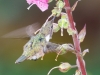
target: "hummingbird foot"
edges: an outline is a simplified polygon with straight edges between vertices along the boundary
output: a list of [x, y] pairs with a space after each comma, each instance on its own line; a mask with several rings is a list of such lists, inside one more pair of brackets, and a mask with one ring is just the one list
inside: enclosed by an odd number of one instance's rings
[[44, 54], [41, 58], [42, 61], [44, 56]]
[[42, 28], [38, 29], [35, 33], [34, 31], [34, 34], [37, 34], [40, 30]]
[[55, 61], [57, 61], [57, 59], [60, 54], [62, 50], [60, 50], [57, 54]]

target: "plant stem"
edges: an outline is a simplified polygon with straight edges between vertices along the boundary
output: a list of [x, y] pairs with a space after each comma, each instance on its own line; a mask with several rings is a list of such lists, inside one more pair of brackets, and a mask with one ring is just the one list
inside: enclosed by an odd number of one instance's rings
[[[75, 49], [77, 53], [76, 52], [76, 56], [78, 60], [79, 65], [78, 69], [80, 70], [82, 75], [87, 75], [84, 63], [83, 58], [80, 54], [81, 52], [80, 43], [78, 39], [78, 34], [79, 33], [75, 34], [72, 36], [74, 44]], [[69, 2], [69, 0], [64, 0], [65, 4], [65, 9], [68, 16], [68, 18], [70, 23], [70, 27], [75, 30], [77, 31], [76, 27], [75, 29], [74, 21], [72, 15], [71, 8]]]

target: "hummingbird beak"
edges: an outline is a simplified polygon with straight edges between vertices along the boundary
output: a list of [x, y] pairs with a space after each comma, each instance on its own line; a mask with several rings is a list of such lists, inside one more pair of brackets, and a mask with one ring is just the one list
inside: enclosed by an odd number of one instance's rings
[[20, 56], [16, 61], [15, 64], [21, 63], [22, 62], [26, 59], [28, 58], [24, 55]]

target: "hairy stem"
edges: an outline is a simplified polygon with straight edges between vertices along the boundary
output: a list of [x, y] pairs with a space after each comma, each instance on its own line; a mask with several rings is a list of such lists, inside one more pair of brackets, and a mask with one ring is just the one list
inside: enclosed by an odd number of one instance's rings
[[[74, 44], [75, 49], [77, 53], [76, 54], [77, 60], [78, 58], [79, 66], [78, 67], [81, 72], [82, 75], [87, 75], [85, 67], [83, 60], [83, 56], [82, 58], [80, 54], [81, 52], [80, 43], [78, 39], [78, 34], [79, 33], [75, 34], [72, 36]], [[64, 0], [65, 4], [65, 8], [67, 15], [68, 13], [68, 18], [70, 23], [70, 27], [75, 30], [77, 31], [75, 27], [74, 22], [72, 15], [71, 8], [69, 2], [69, 0]]]

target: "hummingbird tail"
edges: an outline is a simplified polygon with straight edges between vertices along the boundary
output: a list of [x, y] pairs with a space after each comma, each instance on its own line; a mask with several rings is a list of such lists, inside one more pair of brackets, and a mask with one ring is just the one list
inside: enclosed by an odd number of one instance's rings
[[15, 64], [17, 64], [23, 62], [27, 57], [23, 55], [21, 56], [16, 60]]

